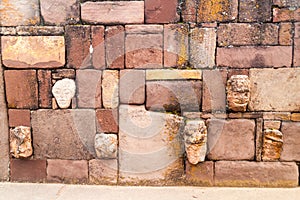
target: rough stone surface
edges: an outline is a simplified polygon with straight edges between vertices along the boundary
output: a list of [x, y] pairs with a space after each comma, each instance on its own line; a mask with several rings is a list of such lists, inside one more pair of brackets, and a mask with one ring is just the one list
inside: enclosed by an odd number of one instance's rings
[[270, 129], [266, 129], [264, 132], [263, 142], [262, 159], [264, 161], [275, 161], [279, 160], [282, 150], [283, 141], [283, 137], [282, 133], [278, 130]]
[[96, 110], [97, 124], [97, 132], [112, 133], [118, 133], [118, 112], [117, 110], [107, 109], [98, 109]]
[[293, 0], [273, 0], [273, 5], [276, 5], [280, 7], [295, 7], [299, 6], [298, 7], [300, 6], [300, 2]]
[[218, 28], [218, 45], [221, 46], [228, 46], [233, 45], [237, 46], [254, 45], [277, 45], [278, 43], [278, 25], [269, 23], [263, 24], [253, 23], [255, 24], [243, 23], [231, 23], [229, 24], [221, 24]]
[[69, 68], [82, 69], [86, 68], [92, 65], [91, 61], [90, 46], [90, 37], [91, 31], [89, 26], [66, 26], [65, 29], [66, 44], [67, 58], [68, 62], [67, 65]]
[[[92, 43], [92, 47], [90, 47], [90, 53], [92, 56], [92, 64], [95, 69], [103, 69], [106, 67], [105, 62], [105, 51], [104, 32], [104, 26], [92, 26], [91, 29], [91, 35]], [[91, 51], [92, 49], [92, 53]]]
[[95, 119], [95, 111], [83, 109], [77, 110], [43, 110], [41, 109], [36, 111], [32, 111], [31, 116], [33, 135], [34, 157], [38, 159], [90, 159], [95, 155], [94, 144], [94, 140], [96, 132]]
[[117, 157], [117, 152], [118, 154], [117, 148], [118, 142], [117, 135], [113, 134], [109, 134], [101, 133], [100, 134], [96, 134], [95, 139], [95, 149], [97, 157], [101, 159], [116, 159]]
[[200, 70], [179, 70], [175, 69], [169, 70], [161, 69], [159, 70], [147, 70], [146, 73], [146, 79], [147, 81], [152, 80], [201, 80], [202, 78], [202, 71]]
[[199, 3], [199, 4], [197, 16], [197, 21], [198, 23], [203, 22], [216, 22], [214, 21], [221, 22], [232, 21], [236, 19], [238, 14], [238, 1], [236, 0], [212, 0], [214, 1], [208, 0], [204, 0]]
[[[45, 36], [55, 36], [53, 35], [62, 36], [64, 33], [64, 27], [60, 26], [19, 26], [17, 27], [16, 28], [16, 33], [20, 36], [36, 36], [40, 35]], [[15, 33], [13, 34], [7, 34], [10, 35], [15, 35]]]
[[[125, 41], [126, 51], [126, 55], [125, 62], [126, 68], [162, 68], [163, 60], [163, 54], [162, 50], [163, 42], [163, 37], [161, 33], [147, 34], [141, 34], [136, 33], [132, 34], [128, 34]], [[148, 31], [148, 28], [144, 26], [141, 27], [137, 26], [136, 27], [140, 32], [142, 28]], [[156, 26], [151, 26], [155, 29], [156, 29]], [[127, 27], [126, 28], [126, 32], [128, 32]], [[132, 32], [133, 30], [129, 30]]]
[[103, 70], [102, 87], [102, 100], [104, 108], [110, 109], [114, 109], [118, 107], [119, 103], [119, 72], [116, 70], [105, 70], [104, 72]]
[[81, 14], [82, 20], [89, 23], [106, 24], [121, 24], [144, 23], [144, 1], [119, 1], [115, 2], [111, 1], [109, 2], [86, 2], [81, 5]]
[[166, 23], [175, 22], [179, 21], [179, 16], [177, 12], [177, 8], [178, 2], [177, 0], [145, 0], [145, 19], [146, 23]]
[[282, 45], [292, 45], [293, 30], [292, 25], [291, 23], [282, 23], [280, 24], [279, 35], [279, 44]]
[[38, 25], [40, 22], [39, 1], [37, 0], [23, 0], [21, 4], [19, 0], [4, 0], [0, 2], [1, 13], [0, 20], [0, 25], [3, 26], [9, 26], [28, 25]]
[[38, 70], [37, 75], [38, 79], [39, 97], [39, 107], [42, 108], [51, 108], [52, 102], [52, 96], [51, 92], [52, 86], [51, 75], [51, 71], [49, 70]]
[[120, 73], [120, 101], [121, 103], [130, 104], [143, 104], [145, 101], [145, 71], [143, 70], [133, 70], [127, 69], [129, 70], [122, 70]]
[[110, 26], [106, 27], [105, 32], [105, 40], [106, 58], [106, 62], [107, 68], [112, 69], [124, 69], [125, 57], [125, 30], [123, 26], [119, 25], [120, 26]]
[[201, 81], [156, 81], [152, 82], [146, 82], [146, 107], [148, 110], [173, 111], [181, 112], [182, 111], [199, 111], [201, 103]]
[[57, 80], [63, 79], [64, 78], [75, 79], [75, 70], [71, 69], [58, 69], [53, 71], [52, 72], [52, 79]]
[[190, 28], [186, 25], [180, 24], [167, 24], [169, 25], [164, 25], [164, 67], [174, 67], [183, 68], [187, 66], [188, 65], [189, 53], [188, 37], [189, 33], [188, 28]]
[[221, 161], [215, 163], [215, 182], [216, 186], [247, 187], [255, 186], [256, 187], [298, 187], [298, 168], [296, 163], [278, 162], [250, 162], [242, 161], [238, 162], [234, 161]]
[[294, 67], [299, 66], [300, 66], [300, 23], [295, 23], [295, 28], [294, 45], [294, 62], [293, 60]]
[[226, 110], [226, 92], [225, 87], [227, 78], [227, 74], [226, 71], [222, 70], [204, 70], [203, 73], [203, 84], [202, 105], [202, 111], [211, 112], [217, 112], [215, 111], [225, 112]]
[[76, 79], [77, 91], [78, 107], [83, 108], [101, 108], [101, 92], [102, 72], [97, 70], [77, 70], [76, 73]]
[[93, 184], [98, 184], [113, 185], [117, 184], [118, 172], [118, 166], [117, 161], [116, 159], [112, 160], [100, 160], [96, 159], [94, 160], [90, 160], [89, 163], [89, 182]]
[[87, 183], [88, 179], [88, 162], [85, 160], [71, 161], [73, 160], [47, 160], [48, 165], [47, 168], [47, 181], [52, 182], [59, 183], [63, 182], [64, 183], [72, 183], [70, 184], [79, 183]]
[[285, 8], [273, 8], [273, 22], [277, 22], [294, 21], [300, 21], [300, 8], [293, 9]]
[[197, 164], [204, 161], [206, 156], [207, 150], [207, 128], [204, 121], [196, 120], [187, 120], [186, 123], [184, 131], [185, 150], [186, 152], [188, 161], [192, 164]]
[[65, 44], [63, 36], [29, 36], [25, 37], [21, 36], [1, 36], [2, 61], [4, 65], [9, 68], [57, 68], [65, 65]]
[[11, 159], [10, 165], [11, 175], [11, 181], [24, 182], [29, 182], [27, 181], [34, 182], [45, 182], [46, 180], [46, 160], [23, 160]]
[[300, 138], [299, 140], [300, 123], [298, 122], [282, 122], [282, 126], [281, 130], [283, 135], [283, 149], [281, 155], [280, 160], [285, 161], [300, 161]]
[[26, 158], [30, 157], [33, 153], [32, 143], [31, 134], [31, 127], [19, 126], [13, 129], [10, 129], [10, 152], [13, 157], [18, 158]]
[[210, 161], [205, 161], [207, 162], [198, 163], [197, 165], [193, 165], [188, 162], [186, 162], [186, 175], [187, 185], [200, 186], [213, 186], [214, 182], [214, 163]]
[[272, 129], [279, 130], [281, 126], [281, 121], [273, 121], [265, 120], [264, 123], [264, 127], [265, 131], [267, 129]]
[[269, 46], [265, 47], [243, 47], [221, 48], [217, 48], [217, 66], [220, 66], [233, 68], [268, 67], [290, 67], [292, 63], [292, 47], [288, 46]]
[[193, 69], [194, 68], [210, 68], [214, 67], [215, 63], [215, 59], [216, 37], [216, 33], [215, 29], [209, 28], [193, 28], [192, 30], [191, 28], [190, 39], [190, 63]]
[[55, 83], [52, 89], [53, 96], [55, 97], [57, 103], [60, 108], [67, 108], [70, 106], [72, 98], [74, 97], [76, 90], [76, 86], [74, 80], [66, 78], [61, 80], [60, 80]]
[[183, 2], [184, 3], [179, 5], [181, 9], [181, 15], [184, 22], [196, 22], [197, 6], [197, 0], [186, 0]]
[[120, 117], [119, 122], [120, 126], [119, 137], [119, 155], [120, 177], [120, 181], [139, 185], [142, 184], [162, 184], [170, 182], [174, 184], [183, 175], [183, 167], [182, 162], [183, 150], [181, 134], [184, 123], [183, 118], [172, 114], [159, 113], [146, 111], [144, 106], [135, 106], [121, 105], [119, 109]]
[[291, 120], [294, 121], [300, 121], [300, 113], [293, 113], [291, 116]]
[[252, 111], [300, 111], [300, 101], [299, 103], [300, 93], [297, 92], [300, 85], [300, 69], [278, 69], [274, 70], [270, 69], [251, 69], [250, 72], [251, 94], [251, 98], [249, 104], [249, 109]]
[[258, 0], [240, 0], [239, 9], [239, 21], [242, 22], [264, 22], [271, 21], [272, 15], [272, 10], [271, 12], [272, 4], [272, 0], [266, 0], [262, 1]]
[[212, 119], [208, 121], [208, 158], [212, 160], [254, 160], [255, 148], [254, 136], [255, 126], [255, 122], [252, 120], [242, 119], [230, 120], [226, 120]]
[[280, 120], [287, 121], [291, 120], [291, 113], [289, 112], [264, 112], [263, 115], [263, 119], [266, 120]]
[[77, 0], [41, 0], [40, 3], [41, 10], [41, 14], [46, 24], [53, 24], [57, 25], [70, 24], [75, 24], [80, 21], [79, 20], [79, 16], [80, 12], [79, 11], [79, 1]]
[[30, 110], [18, 109], [9, 109], [8, 111], [9, 121], [9, 125], [10, 127], [25, 126], [29, 127], [31, 126], [30, 117]]
[[37, 81], [36, 72], [35, 70], [6, 70], [4, 73], [5, 80], [6, 94], [7, 103], [9, 108], [25, 108], [34, 109], [38, 108], [38, 85]]
[[263, 120], [262, 118], [258, 118], [257, 120], [256, 118], [256, 129], [255, 146], [255, 151], [256, 161], [262, 161], [262, 156], [263, 140]]
[[250, 82], [248, 76], [244, 75], [234, 75], [230, 77], [230, 78], [227, 82], [227, 89], [226, 87], [227, 93], [227, 100], [229, 109], [233, 110], [234, 111], [239, 111], [244, 112], [247, 110], [247, 106], [249, 102], [250, 96]]

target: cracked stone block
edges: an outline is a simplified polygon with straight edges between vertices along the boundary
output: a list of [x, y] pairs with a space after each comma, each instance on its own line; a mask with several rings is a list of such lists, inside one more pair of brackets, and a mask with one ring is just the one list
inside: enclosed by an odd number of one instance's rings
[[52, 89], [53, 96], [55, 97], [57, 103], [60, 108], [67, 108], [70, 106], [72, 98], [74, 97], [76, 89], [75, 81], [71, 79], [66, 78], [61, 80], [60, 80], [55, 83]]
[[10, 152], [13, 157], [18, 158], [27, 158], [31, 156], [33, 152], [31, 134], [31, 127], [19, 126], [13, 129], [10, 129]]
[[282, 151], [283, 141], [283, 134], [278, 130], [270, 129], [268, 129], [264, 131], [263, 141], [262, 158], [263, 161], [278, 161], [280, 157]]
[[95, 149], [97, 157], [103, 159], [113, 159], [117, 158], [117, 146], [118, 142], [117, 135], [113, 134], [108, 134], [102, 133], [100, 134], [96, 134], [95, 139]]

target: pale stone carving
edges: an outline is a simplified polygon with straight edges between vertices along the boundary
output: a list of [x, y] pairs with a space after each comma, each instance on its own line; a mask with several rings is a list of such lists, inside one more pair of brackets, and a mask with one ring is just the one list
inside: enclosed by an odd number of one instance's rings
[[279, 160], [282, 150], [283, 141], [283, 137], [282, 133], [278, 130], [274, 129], [266, 129], [264, 132], [263, 142], [262, 159], [264, 161], [275, 161]]
[[27, 158], [31, 156], [33, 152], [31, 136], [31, 131], [30, 127], [20, 126], [10, 130], [10, 152], [14, 158]]
[[185, 150], [187, 155], [188, 161], [192, 164], [196, 164], [205, 160], [205, 158], [207, 150], [207, 128], [205, 125], [204, 121], [200, 120], [188, 120], [185, 127], [184, 132]]
[[245, 112], [250, 98], [250, 82], [248, 76], [244, 75], [234, 75], [228, 80], [227, 85], [227, 100], [229, 109], [233, 110], [234, 111], [238, 111]]
[[118, 141], [117, 139], [117, 135], [113, 134], [108, 134], [102, 133], [100, 134], [96, 134], [95, 139], [95, 146], [96, 154], [98, 158], [107, 159], [113, 159], [117, 158], [117, 145]]
[[75, 94], [76, 86], [74, 80], [66, 78], [56, 82], [52, 89], [52, 92], [56, 100], [59, 107], [62, 108], [67, 108], [70, 106], [71, 100], [74, 96]]

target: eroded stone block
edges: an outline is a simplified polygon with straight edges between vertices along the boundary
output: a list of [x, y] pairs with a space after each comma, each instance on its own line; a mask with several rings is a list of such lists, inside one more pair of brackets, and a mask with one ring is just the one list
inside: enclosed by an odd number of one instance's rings
[[104, 108], [113, 109], [118, 107], [119, 103], [119, 72], [115, 70], [106, 70], [103, 72], [102, 87], [102, 99]]
[[196, 120], [190, 120], [186, 122], [186, 124], [184, 132], [185, 150], [187, 154], [188, 161], [192, 164], [196, 164], [205, 160], [205, 158], [207, 150], [207, 129], [205, 125], [204, 121]]
[[76, 86], [74, 80], [66, 78], [65, 79], [57, 81], [53, 87], [52, 90], [52, 92], [55, 98], [57, 103], [60, 108], [67, 108], [70, 106], [72, 98], [74, 97], [76, 89]]
[[244, 75], [234, 75], [228, 80], [227, 85], [227, 100], [229, 109], [233, 110], [234, 111], [239, 111], [244, 112], [247, 110], [247, 106], [250, 98], [250, 82], [248, 76]]
[[31, 156], [33, 152], [32, 145], [31, 135], [31, 131], [30, 127], [20, 126], [10, 130], [10, 153], [16, 158], [27, 158]]
[[96, 134], [95, 139], [95, 148], [96, 154], [98, 158], [111, 159], [117, 158], [117, 146], [118, 142], [117, 135], [113, 134], [106, 134], [102, 133], [100, 134]]
[[274, 161], [279, 160], [282, 150], [283, 141], [283, 137], [282, 133], [278, 130], [272, 129], [268, 129], [264, 131], [263, 143], [262, 158], [263, 161]]

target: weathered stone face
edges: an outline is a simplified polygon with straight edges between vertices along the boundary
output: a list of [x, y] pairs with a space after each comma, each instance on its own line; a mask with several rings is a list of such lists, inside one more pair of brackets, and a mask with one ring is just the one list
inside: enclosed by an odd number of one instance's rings
[[234, 75], [228, 80], [227, 85], [227, 98], [229, 110], [230, 109], [234, 111], [242, 111], [242, 112], [246, 111], [247, 107], [250, 97], [250, 82], [247, 75]]
[[74, 80], [66, 78], [65, 79], [57, 81], [53, 87], [52, 90], [52, 92], [55, 98], [57, 103], [60, 108], [67, 108], [70, 106], [71, 100], [74, 96], [75, 94], [76, 88]]
[[95, 139], [95, 148], [96, 154], [98, 158], [107, 159], [112, 159], [117, 158], [117, 146], [118, 142], [117, 135], [113, 134], [106, 134], [102, 133], [100, 134], [96, 134]]
[[184, 130], [185, 150], [187, 154], [188, 161], [192, 164], [196, 164], [205, 160], [206, 153], [207, 149], [207, 129], [205, 125], [204, 121], [196, 120], [192, 121], [190, 120], [186, 122], [185, 130]]
[[31, 135], [31, 131], [30, 127], [20, 126], [10, 130], [10, 152], [14, 158], [27, 158], [31, 156], [33, 152], [32, 145]]
[[268, 129], [264, 131], [263, 145], [262, 156], [262, 160], [265, 161], [274, 161], [279, 160], [282, 150], [283, 141], [283, 137], [282, 133], [278, 130], [270, 129]]

